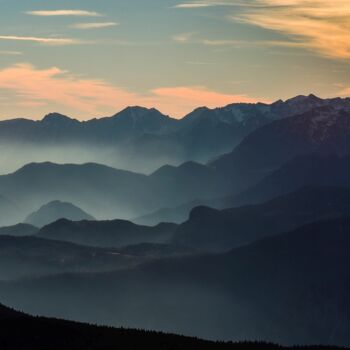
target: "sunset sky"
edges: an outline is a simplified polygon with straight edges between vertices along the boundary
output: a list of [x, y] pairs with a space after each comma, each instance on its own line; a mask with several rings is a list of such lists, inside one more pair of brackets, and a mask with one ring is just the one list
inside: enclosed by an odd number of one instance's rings
[[350, 96], [350, 0], [208, 0], [198, 1], [156, 0], [0, 0], [0, 119], [27, 117], [38, 119], [48, 112], [57, 111], [79, 119], [111, 115], [129, 105], [140, 105], [157, 108], [164, 113], [180, 118], [196, 107], [204, 105], [215, 107], [237, 102], [271, 101], [288, 98], [294, 95], [314, 93], [322, 97]]

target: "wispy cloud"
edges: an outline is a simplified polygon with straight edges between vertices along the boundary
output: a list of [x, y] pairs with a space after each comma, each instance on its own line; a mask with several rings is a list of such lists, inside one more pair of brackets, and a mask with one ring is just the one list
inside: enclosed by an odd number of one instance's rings
[[4, 55], [15, 56], [23, 55], [23, 53], [19, 51], [12, 51], [4, 50], [0, 50], [0, 55]]
[[195, 37], [194, 33], [184, 33], [173, 36], [173, 40], [174, 40], [180, 44], [189, 44], [189, 43], [202, 45], [210, 47], [240, 48], [245, 48], [268, 47], [289, 47], [304, 48], [307, 46], [303, 43], [299, 42], [268, 40], [249, 40], [227, 39], [211, 39], [201, 38]]
[[[180, 9], [196, 9], [221, 6], [234, 6], [238, 9], [234, 15], [228, 16], [231, 20], [256, 26], [278, 32], [286, 36], [286, 40], [276, 41], [255, 41], [250, 44], [270, 46], [279, 46], [301, 48], [316, 52], [320, 55], [331, 58], [342, 59], [346, 59], [350, 58], [350, 0], [335, 0], [331, 2], [327, 0], [254, 0], [240, 1], [228, 0], [224, 1], [208, 0], [199, 0], [179, 3], [173, 7]], [[235, 40], [208, 40], [201, 42], [206, 45], [226, 45], [231, 46], [239, 43]]]
[[78, 10], [37, 10], [35, 11], [27, 11], [26, 14], [36, 16], [45, 16], [43, 17], [50, 16], [72, 16], [93, 17], [99, 17], [104, 15], [94, 11]]
[[93, 29], [100, 29], [112, 27], [117, 26], [120, 24], [117, 22], [96, 22], [94, 23], [77, 23], [72, 25], [71, 28], [78, 29], [86, 30]]
[[17, 41], [22, 41], [33, 42], [45, 45], [51, 45], [55, 46], [70, 45], [82, 43], [80, 41], [75, 39], [69, 38], [45, 38], [41, 37], [21, 36], [0, 36], [0, 40]]
[[193, 37], [194, 33], [179, 33], [181, 34], [177, 34], [172, 37], [174, 41], [175, 41], [179, 43], [186, 43], [190, 42], [191, 38]]
[[345, 87], [347, 88], [342, 87], [342, 89], [339, 93], [338, 95], [344, 97], [349, 97], [350, 99], [350, 87]]
[[11, 94], [12, 104], [19, 106], [32, 106], [32, 112], [25, 108], [25, 113], [32, 115], [43, 107], [56, 106], [65, 113], [74, 113], [79, 115], [83, 113], [88, 117], [112, 113], [129, 105], [141, 104], [147, 107], [155, 107], [176, 117], [181, 117], [200, 105], [212, 107], [220, 106], [235, 102], [253, 102], [257, 100], [242, 94], [228, 94], [210, 90], [205, 87], [189, 86], [163, 87], [157, 88], [143, 94], [135, 93], [101, 80], [82, 78], [56, 67], [45, 69], [39, 69], [29, 64], [19, 64], [0, 70], [0, 88]]
[[206, 106], [212, 108], [238, 102], [243, 102], [250, 103], [257, 102], [257, 99], [250, 97], [245, 94], [230, 94], [214, 91], [202, 86], [182, 86], [178, 87], [165, 87], [152, 90], [152, 93], [156, 96], [154, 98], [156, 105], [162, 106], [163, 110], [172, 110], [174, 115], [183, 115], [191, 111], [198, 106]]
[[205, 0], [201, 1], [196, 1], [181, 3], [174, 6], [174, 8], [183, 9], [197, 9], [210, 7], [223, 6], [235, 6], [238, 4], [231, 0], [224, 1], [208, 0]]
[[231, 16], [232, 20], [246, 23], [275, 31], [287, 36], [290, 42], [290, 46], [300, 47], [308, 49], [327, 57], [341, 59], [346, 59], [350, 58], [350, 2], [347, 0], [335, 0], [331, 2], [324, 0], [252, 0], [251, 4], [245, 8], [243, 12], [239, 15]]

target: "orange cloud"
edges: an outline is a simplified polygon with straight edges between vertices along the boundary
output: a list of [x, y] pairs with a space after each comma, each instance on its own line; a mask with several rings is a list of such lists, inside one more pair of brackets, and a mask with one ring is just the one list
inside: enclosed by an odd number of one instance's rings
[[211, 91], [203, 87], [175, 87], [171, 88], [160, 88], [152, 90], [153, 93], [156, 97], [157, 104], [162, 106], [166, 110], [172, 110], [175, 115], [184, 115], [184, 113], [191, 111], [195, 108], [201, 106], [206, 106], [210, 108], [214, 108], [220, 106], [224, 106], [233, 103], [243, 102], [248, 103], [254, 103], [258, 101], [254, 98], [251, 98], [245, 95], [239, 95], [227, 94]]
[[11, 113], [23, 113], [21, 108], [28, 107], [24, 109], [26, 115], [36, 116], [43, 111], [48, 112], [57, 107], [61, 112], [76, 115], [83, 115], [88, 118], [93, 116], [111, 114], [130, 105], [142, 105], [148, 107], [155, 107], [175, 117], [181, 117], [199, 106], [205, 105], [211, 107], [220, 106], [235, 102], [255, 102], [256, 100], [243, 95], [234, 95], [215, 92], [202, 87], [186, 87], [158, 88], [146, 94], [134, 93], [100, 80], [86, 79], [73, 75], [68, 72], [55, 67], [40, 70], [29, 64], [19, 64], [0, 70], [0, 86], [6, 93], [13, 106]]
[[234, 20], [236, 20], [279, 32], [288, 36], [295, 45], [314, 51], [324, 56], [339, 59], [346, 59], [350, 58], [350, 4], [349, 0], [335, 0], [331, 2], [327, 0], [253, 0], [254, 6], [247, 6], [244, 13], [238, 16], [230, 17]]
[[346, 88], [344, 88], [339, 94], [340, 96], [345, 97], [349, 97], [350, 99], [350, 87]]

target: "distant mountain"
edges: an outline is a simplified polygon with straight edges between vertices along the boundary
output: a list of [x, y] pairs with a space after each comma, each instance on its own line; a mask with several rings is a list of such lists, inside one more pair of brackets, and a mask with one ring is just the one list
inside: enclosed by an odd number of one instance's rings
[[258, 129], [245, 138], [232, 152], [212, 162], [211, 166], [220, 172], [229, 174], [234, 192], [253, 185], [287, 162], [298, 156], [315, 153], [325, 155], [330, 154], [345, 155], [350, 153], [350, 110], [340, 109], [328, 106], [310, 110], [302, 114], [273, 122]]
[[25, 219], [25, 223], [30, 224], [37, 227], [42, 227], [63, 218], [74, 221], [91, 220], [95, 220], [92, 216], [88, 214], [81, 209], [70, 203], [58, 201], [52, 201], [31, 214]]
[[121, 220], [105, 221], [83, 221], [75, 222], [64, 219], [62, 219], [44, 227], [38, 232], [38, 236], [43, 238], [76, 243], [90, 246], [101, 247], [121, 247], [144, 243], [168, 243], [172, 237], [177, 225], [173, 224], [160, 224], [154, 227], [142, 226], [136, 225], [128, 221]]
[[271, 104], [256, 103], [258, 104], [248, 104], [242, 103], [232, 104], [222, 108], [211, 109], [204, 107], [197, 109], [182, 119], [179, 126], [178, 136], [182, 143], [186, 145], [187, 151], [191, 159], [198, 159], [204, 161], [210, 156], [214, 157], [231, 150], [243, 140], [248, 135], [255, 130], [274, 121], [304, 113], [316, 108], [323, 107], [331, 107], [335, 109], [350, 109], [350, 99], [321, 99], [311, 94], [308, 96], [298, 96], [285, 101], [280, 100]]
[[24, 237], [0, 236], [0, 280], [16, 280], [22, 278], [36, 278], [41, 276], [66, 273], [79, 273], [109, 271], [133, 267], [148, 260], [140, 254], [134, 256], [130, 254], [123, 254], [114, 249], [103, 249], [81, 246], [65, 242], [61, 242], [34, 237], [30, 236]]
[[226, 193], [227, 187], [228, 189], [227, 181], [224, 175], [219, 173], [214, 169], [194, 162], [187, 162], [177, 167], [167, 165], [162, 167], [149, 176], [154, 188], [162, 189], [159, 192], [163, 199], [171, 198], [173, 202], [184, 203], [184, 193], [193, 200], [199, 197], [212, 197], [209, 195], [216, 195], [220, 193]]
[[[199, 199], [188, 202], [175, 207], [163, 208], [146, 215], [136, 218], [132, 221], [139, 224], [154, 225], [160, 222], [165, 222], [182, 223], [187, 220], [192, 209], [198, 206], [207, 206], [218, 209], [223, 209], [250, 204], [261, 203], [276, 197], [295, 191], [304, 187], [308, 187], [337, 186], [346, 188], [350, 187], [350, 156], [309, 154], [309, 155], [298, 156], [287, 162], [279, 168], [268, 175], [255, 185], [237, 194], [222, 197]], [[228, 189], [231, 186], [226, 185]]]
[[20, 142], [33, 142], [54, 144], [58, 142], [78, 142], [89, 141], [90, 137], [90, 142], [97, 141], [100, 143], [117, 143], [130, 138], [147, 133], [156, 134], [161, 134], [166, 132], [177, 121], [161, 114], [158, 110], [150, 109], [135, 106], [137, 107], [129, 107], [111, 117], [90, 120], [85, 122], [81, 122], [58, 113], [51, 113], [45, 116], [42, 120], [36, 121], [21, 119], [14, 119], [0, 122], [0, 135], [2, 140], [7, 140], [11, 141], [14, 132]]
[[0, 226], [2, 226], [9, 225], [13, 223], [14, 218], [18, 217], [20, 211], [16, 204], [8, 199], [0, 195]]
[[78, 165], [69, 164], [61, 165], [47, 162], [29, 164], [11, 174], [0, 176], [0, 192], [22, 204], [20, 210], [13, 211], [16, 217], [8, 225], [17, 223], [21, 221], [35, 208], [55, 200], [72, 203], [84, 209], [98, 219], [131, 218], [145, 214], [163, 207], [179, 205], [199, 197], [209, 198], [226, 194], [227, 186], [221, 175], [211, 168], [195, 163], [186, 163], [178, 167], [165, 167], [148, 176], [116, 169], [93, 163]]
[[233, 104], [225, 107], [213, 109], [201, 107], [179, 120], [168, 117], [156, 110], [136, 106], [127, 108], [113, 116], [81, 122], [57, 113], [52, 113], [37, 121], [17, 119], [0, 122], [0, 135], [1, 145], [11, 157], [1, 164], [0, 171], [9, 172], [25, 164], [29, 160], [39, 162], [47, 160], [64, 163], [93, 162], [144, 173], [151, 173], [164, 164], [177, 165], [187, 161], [207, 162], [225, 153], [229, 152], [253, 131], [274, 121], [308, 112], [316, 108], [330, 108], [334, 110], [350, 110], [350, 99], [321, 99], [313, 95], [296, 97], [286, 101], [280, 101], [270, 104]]
[[199, 206], [207, 206], [218, 209], [225, 209], [244, 205], [261, 203], [279, 196], [295, 191], [304, 187], [324, 187], [334, 186], [350, 188], [350, 156], [309, 154], [309, 155], [298, 156], [287, 162], [264, 178], [255, 185], [237, 194], [222, 197], [199, 199], [182, 204], [180, 206], [160, 209], [149, 214], [134, 219], [134, 222], [139, 224], [154, 225], [160, 222], [171, 222], [179, 224], [187, 220], [192, 209]]
[[214, 200], [209, 199], [205, 200], [194, 200], [176, 207], [170, 208], [162, 208], [151, 213], [133, 219], [132, 221], [137, 224], [144, 225], [156, 225], [163, 222], [173, 223], [180, 224], [187, 220], [192, 209], [199, 206], [204, 205], [208, 205], [208, 206], [212, 205], [213, 201]]
[[10, 283], [1, 283], [0, 297], [6, 304], [32, 313], [80, 320], [95, 323], [161, 330], [216, 339], [247, 340], [265, 340], [285, 344], [316, 344], [350, 346], [350, 286], [349, 282], [350, 268], [350, 222], [347, 218], [310, 224], [286, 234], [274, 236], [224, 254], [181, 257], [159, 260], [133, 269], [113, 273], [64, 275]]
[[350, 156], [323, 155], [311, 154], [312, 155], [299, 156], [286, 163], [280, 168], [272, 173], [257, 184], [237, 195], [228, 197], [222, 200], [220, 204], [224, 207], [237, 206], [237, 205], [259, 203], [270, 199], [296, 190], [302, 187], [309, 186], [334, 186], [350, 188]]
[[[182, 336], [137, 330], [116, 329], [104, 327], [99, 327], [80, 323], [40, 317], [33, 317], [28, 315], [0, 305], [0, 326], [2, 330], [0, 337], [0, 342], [2, 345], [2, 350], [25, 349], [30, 350], [59, 350], [63, 349], [70, 350], [82, 349], [87, 350], [113, 349], [117, 346], [121, 347], [125, 350], [132, 350], [146, 348], [157, 350], [195, 350], [199, 349], [206, 350], [240, 350], [253, 349], [258, 350], [270, 349], [272, 350], [287, 349], [273, 344], [257, 343], [217, 343]], [[324, 347], [323, 350], [336, 350], [336, 347]], [[316, 346], [314, 347], [308, 347], [308, 350], [316, 350], [320, 348]], [[21, 334], [20, 338], [17, 333]]]
[[173, 243], [208, 251], [224, 251], [253, 242], [264, 237], [286, 232], [312, 222], [343, 217], [350, 217], [350, 188], [326, 187], [307, 187], [276, 198], [262, 204], [239, 207], [222, 210], [218, 210], [205, 207], [198, 207], [192, 210], [189, 220], [178, 227], [175, 233]]
[[15, 226], [10, 226], [0, 227], [0, 235], [17, 236], [30, 236], [35, 234], [40, 230], [36, 227], [32, 225], [20, 223], [21, 224], [13, 225]]

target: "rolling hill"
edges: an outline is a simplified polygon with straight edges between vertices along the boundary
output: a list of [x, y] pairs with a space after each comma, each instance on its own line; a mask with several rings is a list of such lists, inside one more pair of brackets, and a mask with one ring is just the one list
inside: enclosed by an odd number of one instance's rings
[[[270, 350], [286, 349], [273, 344], [257, 343], [242, 343], [238, 344], [228, 343], [216, 343], [188, 337], [138, 330], [114, 329], [55, 319], [33, 317], [28, 315], [0, 305], [0, 324], [2, 331], [0, 335], [0, 341], [3, 350], [18, 349], [39, 350], [47, 350], [45, 349], [58, 350], [64, 349], [71, 350], [81, 349], [90, 350], [97, 350], [102, 349], [109, 350], [121, 347], [126, 350], [132, 350], [145, 348], [150, 348], [156, 350], [193, 350], [197, 349], [210, 350], [242, 350], [253, 349]], [[322, 350], [336, 350], [336, 347], [323, 347]], [[322, 348], [315, 346], [307, 348], [310, 350], [317, 350]], [[21, 334], [20, 338], [17, 333]]]
[[53, 201], [43, 206], [36, 211], [31, 214], [25, 219], [25, 223], [38, 227], [42, 227], [63, 218], [69, 220], [75, 221], [90, 220], [95, 220], [92, 216], [88, 214], [81, 209], [70, 203], [63, 202], [59, 201]]
[[152, 262], [127, 271], [93, 274], [71, 274], [17, 282], [1, 284], [0, 297], [6, 304], [31, 313], [109, 325], [153, 329], [190, 335], [205, 336], [213, 339], [242, 340], [265, 340], [287, 345], [298, 344], [350, 345], [350, 294], [349, 269], [350, 219], [337, 219], [310, 224], [285, 234], [273, 236], [229, 252], [218, 254], [170, 258]]
[[251, 243], [264, 237], [286, 232], [315, 221], [345, 217], [350, 217], [350, 188], [328, 187], [304, 187], [297, 191], [280, 196], [261, 204], [244, 206], [221, 210], [214, 209], [207, 207], [197, 207], [192, 210], [189, 220], [179, 226], [175, 233], [173, 242], [178, 244], [208, 251], [226, 251], [239, 246]]
[[78, 221], [74, 222], [65, 219], [61, 219], [42, 228], [36, 235], [43, 238], [69, 242], [96, 247], [113, 247], [113, 248], [144, 243], [168, 243], [172, 238], [177, 225], [173, 224], [160, 224], [153, 227], [137, 225], [125, 220], [101, 221]]

